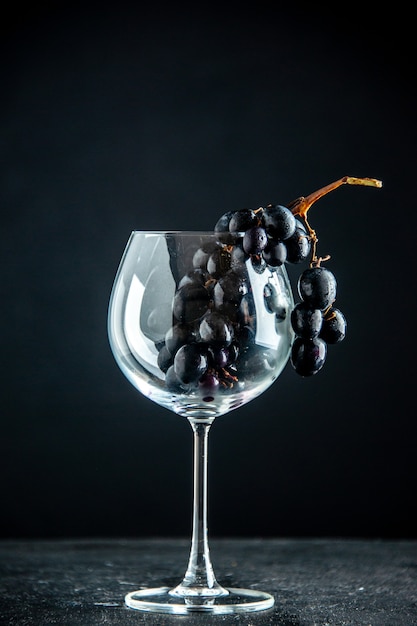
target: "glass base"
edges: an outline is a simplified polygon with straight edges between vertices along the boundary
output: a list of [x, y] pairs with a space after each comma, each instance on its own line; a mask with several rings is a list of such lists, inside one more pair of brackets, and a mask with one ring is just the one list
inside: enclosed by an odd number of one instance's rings
[[274, 605], [274, 597], [267, 593], [255, 590], [236, 588], [226, 588], [227, 594], [217, 597], [199, 596], [190, 596], [182, 597], [173, 595], [168, 587], [160, 587], [131, 592], [125, 596], [125, 603], [130, 608], [146, 612], [177, 614], [187, 614], [193, 612], [200, 612], [218, 614], [231, 614], [253, 612], [269, 609]]

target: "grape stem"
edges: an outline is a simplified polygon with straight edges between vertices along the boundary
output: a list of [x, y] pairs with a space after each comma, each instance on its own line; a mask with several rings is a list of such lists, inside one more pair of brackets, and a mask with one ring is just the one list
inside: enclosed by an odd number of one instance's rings
[[315, 230], [310, 225], [308, 221], [307, 214], [312, 205], [318, 200], [330, 192], [344, 184], [355, 185], [369, 186], [378, 188], [382, 188], [382, 181], [372, 178], [362, 178], [345, 176], [311, 193], [305, 197], [300, 197], [291, 202], [288, 206], [294, 216], [300, 216], [304, 223], [308, 231], [312, 244], [311, 266], [319, 266], [322, 261], [328, 260], [331, 256], [322, 257], [318, 258], [316, 252], [318, 240]]

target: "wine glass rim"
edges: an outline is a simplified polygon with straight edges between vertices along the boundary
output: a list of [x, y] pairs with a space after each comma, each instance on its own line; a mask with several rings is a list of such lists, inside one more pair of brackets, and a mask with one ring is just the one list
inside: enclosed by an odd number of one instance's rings
[[212, 230], [205, 231], [199, 230], [194, 231], [190, 230], [176, 230], [133, 230], [131, 235], [173, 235], [196, 236], [213, 236], [218, 235]]

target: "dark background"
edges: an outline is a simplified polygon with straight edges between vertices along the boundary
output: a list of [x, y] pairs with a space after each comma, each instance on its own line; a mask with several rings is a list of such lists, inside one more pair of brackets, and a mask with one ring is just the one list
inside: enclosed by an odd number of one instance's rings
[[[309, 217], [320, 238], [319, 252], [333, 256], [328, 265], [338, 279], [338, 305], [349, 320], [346, 341], [330, 348], [325, 368], [313, 379], [299, 379], [289, 364], [277, 382], [257, 400], [215, 422], [210, 436], [210, 534], [216, 536], [333, 536], [416, 537], [416, 297], [415, 277], [416, 201], [416, 80], [411, 53], [411, 17], [403, 14], [387, 15], [349, 5], [336, 17], [316, 8], [280, 9], [239, 5], [235, 8], [140, 6], [126, 3], [53, 7], [51, 3], [3, 17], [1, 120], [1, 351], [0, 530], [3, 537], [190, 535], [192, 438], [187, 422], [139, 395], [118, 369], [109, 348], [106, 327], [107, 306], [114, 275], [131, 229], [211, 229], [224, 211], [273, 202], [285, 204], [347, 174], [383, 179], [382, 190], [344, 186], [316, 204]], [[295, 286], [300, 269], [290, 268]]]

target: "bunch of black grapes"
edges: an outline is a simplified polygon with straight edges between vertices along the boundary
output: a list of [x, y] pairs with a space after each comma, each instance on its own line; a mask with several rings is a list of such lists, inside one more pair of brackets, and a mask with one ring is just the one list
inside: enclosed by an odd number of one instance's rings
[[[255, 341], [256, 326], [255, 303], [245, 262], [246, 255], [240, 245], [225, 244], [215, 237], [207, 241], [203, 241], [193, 254], [190, 271], [180, 278], [174, 295], [172, 308], [173, 324], [167, 332], [162, 343], [158, 347], [158, 366], [165, 374], [165, 383], [170, 392], [183, 394], [198, 389], [203, 400], [209, 402], [219, 393], [238, 388], [244, 380], [254, 382], [268, 370], [273, 371], [276, 357], [273, 350], [257, 345]], [[283, 321], [283, 307], [272, 284], [266, 284], [264, 291], [264, 304], [270, 314], [274, 314], [276, 325]]]
[[[271, 271], [285, 263], [298, 264], [308, 259], [312, 252], [312, 240], [311, 233], [289, 208], [281, 205], [270, 205], [256, 209], [245, 209], [225, 213], [216, 224], [214, 230], [220, 240], [226, 244], [237, 245], [243, 256], [250, 258], [256, 271], [262, 272], [267, 268]], [[337, 344], [344, 339], [346, 332], [346, 320], [340, 310], [334, 307], [336, 296], [336, 278], [327, 268], [321, 266], [321, 259], [316, 259], [314, 253], [312, 264], [300, 275], [298, 283], [298, 291], [302, 301], [295, 306], [291, 314], [291, 322], [295, 335], [291, 353], [291, 363], [296, 372], [303, 377], [314, 375], [323, 367], [327, 354], [327, 344]]]
[[302, 376], [310, 376], [318, 372], [325, 363], [327, 352], [327, 344], [335, 344], [340, 342], [344, 339], [346, 332], [346, 320], [341, 311], [333, 306], [336, 298], [336, 290], [337, 286], [335, 276], [326, 268], [318, 266], [308, 268], [299, 276], [298, 291], [302, 301], [295, 306], [291, 314], [291, 322], [296, 338], [292, 345], [291, 362], [296, 372]]
[[[291, 349], [291, 363], [295, 371], [304, 378], [319, 372], [326, 361], [328, 345], [340, 343], [346, 335], [346, 319], [340, 310], [334, 306], [337, 286], [333, 273], [321, 264], [331, 257], [317, 257], [316, 249], [318, 240], [307, 219], [307, 212], [318, 199], [344, 184], [382, 187], [382, 182], [376, 179], [345, 176], [304, 197], [299, 197], [287, 206], [270, 204], [255, 209], [247, 208], [225, 213], [218, 220], [214, 228], [215, 240], [204, 244], [196, 251], [192, 260], [192, 270], [179, 281], [173, 304], [174, 323], [159, 346], [158, 366], [165, 374], [166, 386], [173, 392], [186, 393], [198, 387], [206, 401], [212, 401], [217, 392], [244, 384], [244, 380], [256, 381], [257, 374], [274, 367], [274, 352], [255, 343], [256, 325], [255, 306], [246, 267], [249, 261], [256, 273], [273, 272], [285, 263], [298, 264], [308, 261], [308, 266], [298, 278], [298, 293], [301, 299], [291, 312], [291, 325], [295, 336]], [[264, 304], [268, 312], [275, 314], [275, 324], [281, 323], [287, 314], [271, 282], [266, 281], [264, 287]]]

